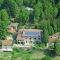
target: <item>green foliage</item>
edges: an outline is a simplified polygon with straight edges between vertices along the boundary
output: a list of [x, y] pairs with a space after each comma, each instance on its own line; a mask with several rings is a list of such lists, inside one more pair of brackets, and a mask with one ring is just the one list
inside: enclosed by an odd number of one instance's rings
[[57, 24], [58, 28], [57, 29], [59, 33], [60, 31], [60, 17], [56, 20], [58, 21]]
[[24, 8], [26, 7], [22, 7], [22, 10], [21, 8], [19, 14], [18, 23], [19, 21], [21, 25], [27, 24], [29, 20], [29, 12]]
[[20, 10], [18, 6], [14, 0], [8, 0], [7, 3], [7, 4], [9, 8], [10, 13], [12, 16], [13, 17], [17, 18], [19, 16], [19, 12]]
[[15, 0], [15, 2], [16, 2], [18, 6], [22, 6], [23, 4], [23, 0]]
[[39, 2], [35, 5], [35, 20], [38, 20], [42, 18], [42, 14], [43, 10], [42, 4], [43, 3]]
[[40, 60], [52, 60], [52, 58], [48, 56], [45, 56], [45, 57]]
[[23, 60], [28, 60], [30, 56], [30, 54], [28, 50], [26, 50], [19, 48], [21, 49], [17, 48], [14, 48], [14, 51], [12, 53], [12, 60], [18, 58], [19, 57]]
[[0, 25], [0, 39], [4, 39], [6, 37], [7, 33], [7, 27], [10, 21], [9, 22], [9, 17], [7, 11], [4, 9], [2, 9], [0, 15], [1, 13]]
[[[48, 41], [49, 32], [50, 32], [49, 29], [50, 26], [48, 25], [48, 22], [46, 20], [43, 20], [40, 25], [42, 30], [43, 29], [43, 41], [46, 44]], [[48, 26], [49, 26], [49, 27]]]
[[45, 9], [45, 12], [44, 10], [46, 18], [48, 19], [50, 19], [48, 18], [53, 19], [54, 16], [55, 18], [58, 12], [58, 10], [55, 5], [54, 7], [51, 2], [50, 4], [47, 0], [45, 3], [45, 7], [44, 5]]
[[38, 43], [40, 44], [36, 44], [34, 48], [37, 49], [41, 49], [46, 47], [44, 43]]
[[58, 40], [55, 44], [55, 49], [57, 54], [60, 55], [60, 40]]
[[[59, 32], [60, 32], [60, 1], [59, 0], [55, 1], [57, 0], [0, 0], [0, 12], [4, 12], [5, 13], [1, 13], [0, 16], [0, 20], [4, 21], [2, 20], [7, 20], [7, 21], [1, 23], [1, 21], [0, 21], [0, 25], [3, 24], [7, 23], [6, 24], [4, 27], [3, 25], [4, 29], [6, 29], [4, 28], [8, 25], [8, 20], [10, 19], [12, 18], [10, 17], [15, 18], [14, 22], [18, 22], [19, 23], [19, 27], [29, 28], [42, 29], [44, 32], [44, 42], [46, 39], [46, 43], [48, 39], [48, 36], [54, 33]], [[28, 7], [29, 7], [30, 10], [32, 7], [33, 11], [29, 10], [31, 11], [29, 11], [25, 8]], [[5, 11], [6, 9], [7, 13], [3, 11]], [[32, 25], [33, 23], [33, 27]], [[5, 30], [3, 30], [5, 31], [7, 30]], [[2, 16], [4, 17], [1, 17]]]
[[0, 0], [0, 8], [2, 3], [3, 5], [4, 0]]

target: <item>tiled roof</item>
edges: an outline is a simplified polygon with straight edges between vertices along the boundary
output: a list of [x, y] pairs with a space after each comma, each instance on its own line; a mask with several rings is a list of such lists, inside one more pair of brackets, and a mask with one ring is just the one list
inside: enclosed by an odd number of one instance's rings
[[11, 46], [12, 44], [12, 40], [3, 40], [2, 43], [3, 46]]
[[28, 37], [30, 36], [34, 37], [32, 36], [40, 36], [41, 34], [39, 33], [43, 31], [42, 30], [36, 29], [20, 29], [18, 32], [17, 36], [17, 40], [19, 40], [26, 36]]
[[56, 33], [48, 37], [48, 41], [50, 42], [54, 42], [59, 39], [60, 35], [60, 33]]

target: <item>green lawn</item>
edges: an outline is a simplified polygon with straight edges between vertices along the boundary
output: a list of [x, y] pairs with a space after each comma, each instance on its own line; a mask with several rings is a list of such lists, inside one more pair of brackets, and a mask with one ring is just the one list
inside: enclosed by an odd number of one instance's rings
[[60, 56], [56, 56], [53, 60], [60, 60]]
[[[31, 51], [27, 50], [23, 50], [19, 49], [17, 50], [12, 51], [14, 52], [0, 52], [0, 60], [41, 60], [44, 56], [45, 58], [45, 55], [43, 51], [39, 50], [29, 50]], [[60, 56], [55, 56], [57, 57], [52, 58], [52, 60], [60, 60]]]
[[16, 52], [15, 50], [12, 54], [12, 60], [34, 60], [39, 59], [39, 60], [45, 56], [43, 52], [39, 50], [37, 50], [25, 51], [27, 50], [23, 51], [24, 50], [17, 52], [19, 51]]
[[12, 57], [11, 53], [12, 52], [0, 52], [0, 60], [11, 60], [11, 55]]
[[31, 60], [34, 59], [40, 59], [44, 57], [45, 56], [43, 52], [41, 51], [36, 51], [33, 53], [32, 54], [30, 57]]

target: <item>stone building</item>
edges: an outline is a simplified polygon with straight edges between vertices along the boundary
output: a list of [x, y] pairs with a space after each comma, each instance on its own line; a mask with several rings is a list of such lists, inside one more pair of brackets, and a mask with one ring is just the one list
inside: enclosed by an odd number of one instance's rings
[[17, 34], [17, 40], [16, 38], [17, 42], [17, 46], [18, 45], [21, 47], [26, 46], [24, 47], [29, 47], [34, 46], [35, 43], [40, 43], [42, 39], [42, 30], [36, 29], [20, 29]]

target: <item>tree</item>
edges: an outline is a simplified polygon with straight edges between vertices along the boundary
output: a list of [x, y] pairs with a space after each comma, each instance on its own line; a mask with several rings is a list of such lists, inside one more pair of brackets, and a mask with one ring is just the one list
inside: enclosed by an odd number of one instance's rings
[[58, 20], [54, 19], [53, 26], [54, 31], [56, 34], [57, 30], [57, 21]]
[[44, 19], [44, 15], [42, 3], [40, 1], [38, 2], [37, 3], [34, 8], [34, 23], [36, 28], [39, 28], [39, 25], [42, 19], [43, 20]]
[[3, 5], [4, 0], [0, 0], [0, 8], [2, 3]]
[[[43, 10], [42, 4], [43, 3], [39, 2], [35, 5], [35, 15], [34, 20], [39, 20], [41, 19]], [[39, 22], [40, 21], [38, 21], [38, 22]]]
[[15, 0], [15, 1], [19, 7], [23, 5], [23, 0]]
[[57, 27], [59, 33], [60, 31], [60, 15], [57, 20]]
[[19, 12], [20, 10], [18, 6], [14, 0], [8, 0], [7, 2], [8, 8], [9, 6], [11, 16], [15, 18], [17, 18], [19, 16]]
[[30, 0], [23, 0], [25, 6], [30, 6]]
[[0, 26], [0, 37], [1, 41], [2, 39], [6, 39], [5, 38], [8, 33], [7, 32], [7, 27], [10, 21], [9, 18], [7, 11], [4, 9], [2, 9], [0, 13], [1, 13]]
[[48, 27], [47, 22], [48, 24], [47, 20], [43, 20], [42, 22], [41, 20], [40, 26], [43, 31], [43, 41], [45, 44], [46, 45], [48, 41], [49, 32], [48, 31]]
[[45, 17], [48, 19], [53, 19], [57, 16], [58, 12], [58, 10], [56, 6], [54, 5], [51, 4], [53, 3], [46, 1], [44, 3], [44, 9]]
[[58, 55], [60, 55], [60, 40], [57, 40], [55, 43], [55, 50]]
[[48, 41], [48, 37], [49, 35], [48, 30], [45, 29], [43, 33], [43, 41], [45, 44], [46, 45]]
[[54, 33], [53, 27], [50, 25], [50, 20], [47, 20], [47, 27], [49, 34], [50, 35]]
[[1, 20], [4, 21], [6, 26], [10, 23], [8, 22], [10, 22], [8, 13], [6, 9], [2, 9], [1, 12]]
[[60, 14], [60, 0], [57, 5], [58, 11], [58, 17]]
[[19, 14], [18, 22], [21, 22], [19, 23], [23, 25], [29, 22], [29, 13], [30, 15], [29, 11], [26, 10], [25, 7], [22, 7]]
[[[47, 40], [47, 36], [48, 36], [57, 32], [60, 32], [60, 1], [59, 0], [56, 1], [56, 0], [0, 0], [0, 12], [2, 12], [2, 13], [0, 14], [0, 19], [1, 21], [0, 21], [0, 25], [2, 26], [1, 24], [3, 24], [7, 22], [6, 27], [8, 25], [8, 20], [10, 19], [8, 17], [13, 17], [15, 19], [14, 22], [18, 22], [20, 26], [22, 25], [22, 26], [28, 26], [30, 28], [29, 26], [32, 26], [33, 23], [33, 28], [35, 28], [35, 29], [42, 29], [44, 31], [44, 33], [46, 36], [43, 37], [46, 39], [44, 41]], [[26, 7], [30, 7], [34, 9], [32, 12], [31, 11], [28, 11], [26, 10]], [[3, 11], [3, 12], [1, 11], [2, 9], [5, 10], [6, 9], [8, 11], [6, 15], [6, 12]], [[3, 22], [4, 20], [7, 20], [7, 21]], [[7, 14], [10, 16], [6, 17], [7, 16]], [[3, 14], [3, 12], [5, 13]], [[2, 29], [2, 27], [1, 28]], [[5, 27], [4, 28], [5, 28]], [[46, 33], [47, 32], [47, 33]]]

